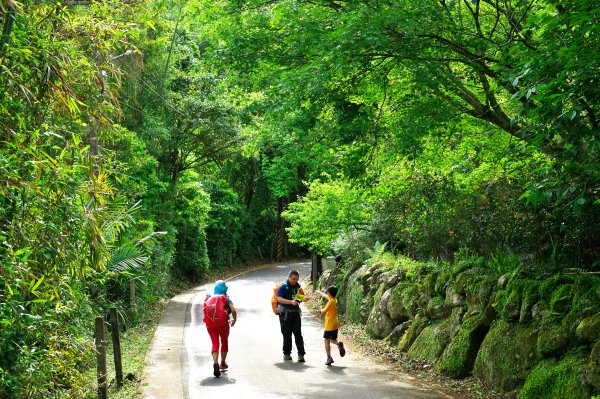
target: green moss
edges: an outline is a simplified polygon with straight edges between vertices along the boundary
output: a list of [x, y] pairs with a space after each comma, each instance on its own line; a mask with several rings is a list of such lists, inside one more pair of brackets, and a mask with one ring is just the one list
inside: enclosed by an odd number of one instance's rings
[[461, 325], [458, 333], [450, 343], [440, 358], [436, 366], [436, 371], [452, 378], [463, 378], [470, 374], [474, 364], [480, 345], [483, 340], [488, 329], [485, 325], [483, 315], [479, 315], [465, 319]]
[[513, 390], [522, 384], [530, 371], [536, 364], [537, 360], [536, 352], [537, 334], [535, 327], [522, 324], [512, 325], [503, 320], [496, 320], [485, 338], [478, 353], [472, 373], [483, 380], [489, 385], [507, 391]]
[[442, 353], [450, 341], [450, 332], [451, 326], [450, 319], [430, 325], [424, 328], [408, 351], [408, 355], [411, 357], [425, 360], [434, 363]]
[[576, 331], [576, 335], [579, 340], [583, 342], [590, 343], [594, 342], [600, 338], [600, 313], [591, 316], [586, 318], [581, 321], [577, 327]]
[[361, 311], [361, 307], [363, 299], [362, 288], [359, 284], [353, 284], [351, 279], [347, 290], [346, 303], [346, 314], [347, 318], [351, 321], [357, 322], [361, 322], [363, 318]]
[[412, 321], [409, 327], [400, 340], [398, 346], [401, 351], [408, 351], [411, 346], [422, 331], [426, 327], [427, 323], [427, 319], [421, 315], [417, 315]]
[[569, 338], [565, 329], [561, 324], [552, 324], [545, 326], [540, 330], [537, 343], [537, 352], [540, 357], [547, 357], [560, 355], [569, 343]]
[[370, 287], [367, 282], [372, 278], [371, 268], [370, 270], [367, 266], [363, 266], [355, 272], [349, 277], [347, 285], [345, 289], [346, 314], [350, 321], [362, 323], [366, 322], [373, 303], [373, 298], [368, 295]]
[[557, 364], [551, 361], [545, 361], [539, 364], [529, 375], [525, 383], [518, 396], [519, 399], [581, 399], [590, 397], [589, 391], [582, 386], [577, 377], [577, 372], [582, 363], [581, 359], [573, 357], [566, 357]]

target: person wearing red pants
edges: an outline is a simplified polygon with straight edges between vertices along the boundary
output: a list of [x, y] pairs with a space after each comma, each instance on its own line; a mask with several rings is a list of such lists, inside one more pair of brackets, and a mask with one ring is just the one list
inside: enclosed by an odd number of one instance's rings
[[[229, 369], [226, 360], [228, 349], [228, 338], [231, 327], [235, 325], [237, 318], [237, 314], [234, 306], [227, 294], [228, 288], [224, 280], [218, 280], [214, 286], [214, 295], [207, 295], [204, 303], [203, 310], [204, 316], [203, 320], [206, 324], [207, 330], [212, 342], [212, 347], [211, 352], [213, 360], [213, 375], [218, 378], [222, 371]], [[221, 356], [221, 361], [219, 365], [219, 352]], [[228, 320], [231, 313], [232, 319]]]

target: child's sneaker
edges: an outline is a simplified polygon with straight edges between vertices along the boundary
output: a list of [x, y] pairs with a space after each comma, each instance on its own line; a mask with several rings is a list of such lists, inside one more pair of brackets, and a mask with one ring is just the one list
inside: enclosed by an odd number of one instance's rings
[[228, 367], [227, 363], [223, 362], [222, 361], [219, 367], [221, 371], [225, 371], [229, 368]]
[[342, 342], [339, 342], [338, 344], [339, 354], [340, 352], [340, 357], [344, 357], [346, 353], [346, 351], [344, 347]]
[[218, 363], [214, 363], [213, 366], [213, 374], [215, 377], [219, 377], [221, 373], [220, 368], [219, 370], [219, 365]]
[[327, 362], [326, 360], [325, 365], [330, 366], [333, 362], [334, 364], [334, 361], [330, 355], [327, 359]]
[[299, 353], [298, 358], [298, 362], [305, 362], [305, 360], [304, 355], [300, 355]]
[[292, 358], [290, 354], [284, 354], [283, 359], [285, 361], [292, 360]]

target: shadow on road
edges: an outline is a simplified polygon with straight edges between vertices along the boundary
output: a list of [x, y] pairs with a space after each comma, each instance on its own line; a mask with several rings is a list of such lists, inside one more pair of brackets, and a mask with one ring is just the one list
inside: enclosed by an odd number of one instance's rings
[[337, 374], [345, 374], [345, 371], [346, 367], [343, 367], [332, 365], [326, 368], [327, 372]]
[[304, 363], [292, 362], [281, 362], [273, 364], [277, 367], [282, 370], [286, 370], [298, 372], [303, 372], [313, 367], [308, 365]]
[[198, 385], [203, 386], [219, 386], [223, 385], [234, 384], [236, 383], [236, 379], [227, 377], [227, 376], [224, 372], [221, 376], [217, 378], [213, 376], [209, 377], [207, 377], [198, 381]]

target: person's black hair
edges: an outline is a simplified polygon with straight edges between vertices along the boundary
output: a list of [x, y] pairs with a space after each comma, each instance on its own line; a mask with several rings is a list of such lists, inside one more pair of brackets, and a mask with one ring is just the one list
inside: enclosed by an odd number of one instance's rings
[[326, 293], [328, 293], [333, 297], [335, 298], [337, 294], [338, 290], [338, 288], [336, 286], [332, 285], [327, 288]]
[[289, 273], [288, 277], [294, 276], [298, 276], [300, 275], [298, 271], [296, 270], [291, 270]]

